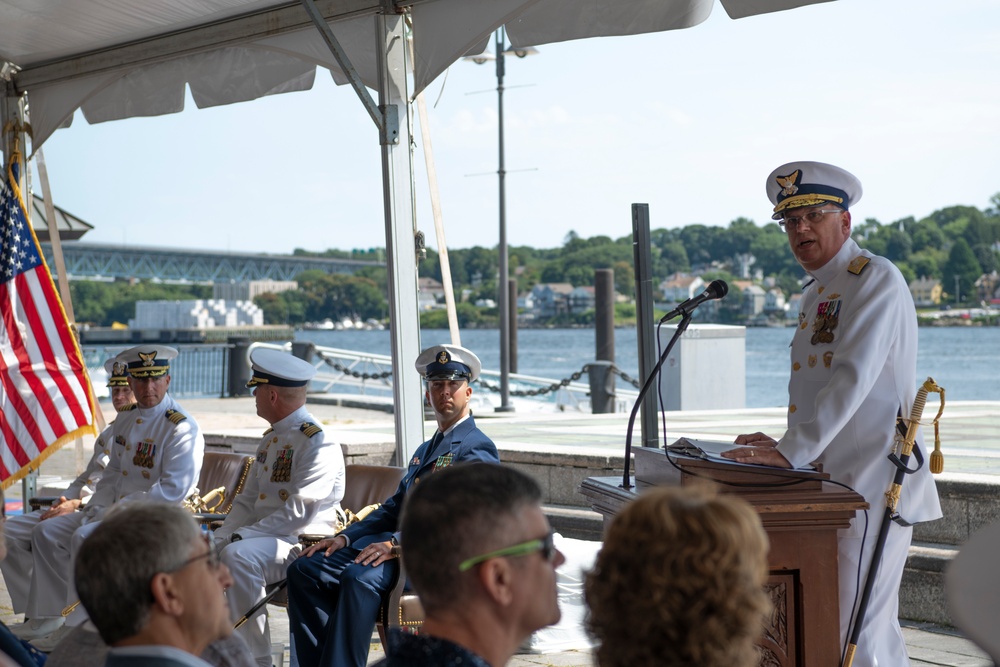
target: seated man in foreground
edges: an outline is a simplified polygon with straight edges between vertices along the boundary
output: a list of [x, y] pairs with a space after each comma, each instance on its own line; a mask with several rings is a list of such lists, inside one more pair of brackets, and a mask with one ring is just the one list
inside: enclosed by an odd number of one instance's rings
[[366, 664], [372, 634], [383, 594], [391, 588], [398, 577], [398, 520], [406, 495], [418, 481], [461, 461], [499, 462], [496, 446], [477, 428], [469, 410], [472, 388], [468, 385], [478, 377], [481, 367], [479, 359], [466, 348], [442, 344], [423, 351], [416, 361], [416, 368], [427, 381], [427, 396], [434, 410], [438, 428], [434, 436], [417, 449], [395, 494], [363, 520], [348, 527], [334, 538], [324, 540], [306, 550], [288, 568], [288, 610], [295, 655], [301, 667], [362, 667]]
[[408, 573], [426, 614], [421, 634], [393, 633], [388, 657], [378, 664], [384, 667], [417, 667], [423, 665], [503, 667], [530, 633], [559, 620], [555, 571], [565, 559], [554, 546], [552, 532], [541, 508], [541, 491], [534, 479], [505, 466], [470, 463], [451, 467], [417, 485], [408, 496], [402, 519], [402, 548]]
[[112, 647], [105, 663], [106, 667], [202, 667], [208, 665], [198, 657], [210, 642], [226, 637], [233, 631], [225, 592], [232, 584], [232, 578], [213, 547], [201, 534], [191, 514], [182, 508], [164, 503], [135, 501], [108, 514], [81, 546], [75, 562], [75, 584], [83, 605], [104, 641]]

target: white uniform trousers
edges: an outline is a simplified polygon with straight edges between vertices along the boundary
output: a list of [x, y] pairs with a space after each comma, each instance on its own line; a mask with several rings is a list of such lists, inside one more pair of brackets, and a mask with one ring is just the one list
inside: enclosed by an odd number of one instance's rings
[[[222, 561], [228, 566], [234, 582], [227, 595], [234, 622], [265, 596], [265, 587], [285, 579], [287, 564], [297, 557], [301, 549], [298, 544], [273, 537], [247, 538], [226, 545], [221, 553]], [[260, 610], [237, 631], [247, 643], [257, 662], [262, 667], [271, 667], [271, 646], [266, 607]]]
[[[77, 551], [84, 538], [96, 528], [98, 520], [83, 526], [85, 516], [81, 511], [40, 522], [32, 532], [31, 540], [34, 563], [25, 615], [30, 618], [48, 618], [59, 617], [66, 606], [77, 600], [73, 577], [73, 562]], [[87, 618], [80, 605], [77, 612], [66, 620], [73, 625], [81, 624]]]
[[[853, 662], [853, 667], [906, 667], [910, 664], [899, 622], [898, 603], [899, 588], [912, 536], [912, 529], [891, 522], [877, 576], [868, 605]], [[864, 588], [883, 515], [879, 513], [876, 520], [870, 523], [863, 555], [859, 553], [862, 547], [861, 536], [838, 539], [839, 565], [841, 651], [845, 645], [850, 632], [851, 611], [856, 608]], [[858, 562], [860, 554], [861, 560], [860, 581], [858, 575]]]
[[0, 562], [0, 566], [12, 604], [14, 614], [22, 614], [26, 610], [30, 583], [33, 567], [33, 558], [31, 540], [32, 531], [40, 521], [40, 516], [47, 510], [36, 510], [26, 514], [8, 517], [4, 528], [7, 550], [7, 557]]

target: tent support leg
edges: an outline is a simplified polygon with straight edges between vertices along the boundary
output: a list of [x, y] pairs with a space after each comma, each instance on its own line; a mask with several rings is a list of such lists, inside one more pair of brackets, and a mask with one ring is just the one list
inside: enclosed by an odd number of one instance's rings
[[[421, 377], [414, 371], [413, 364], [420, 351], [419, 316], [417, 304], [417, 285], [416, 230], [413, 199], [413, 171], [411, 147], [411, 128], [407, 92], [406, 45], [403, 16], [396, 14], [380, 14], [376, 17], [378, 38], [379, 106], [388, 121], [380, 135], [382, 165], [388, 284], [397, 456], [397, 465], [406, 466], [416, 449], [423, 442], [423, 391]], [[393, 137], [392, 118], [396, 118], [396, 109], [402, 112]]]

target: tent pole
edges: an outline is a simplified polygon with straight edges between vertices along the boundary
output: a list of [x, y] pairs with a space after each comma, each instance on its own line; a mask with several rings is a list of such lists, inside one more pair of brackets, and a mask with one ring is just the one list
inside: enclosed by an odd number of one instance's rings
[[406, 45], [403, 16], [381, 13], [376, 18], [379, 88], [379, 109], [384, 117], [380, 135], [382, 166], [387, 268], [397, 457], [397, 465], [405, 466], [423, 439], [423, 391], [420, 377], [412, 366], [420, 350], [419, 319], [417, 304], [417, 273], [413, 203], [411, 148], [406, 72]]
[[440, 203], [440, 196], [431, 140], [429, 124], [424, 96], [422, 92], [415, 96], [419, 117], [432, 211], [438, 247], [439, 260], [451, 340], [452, 344], [460, 347], [461, 343], [448, 249], [446, 244], [443, 215]]
[[61, 242], [61, 238], [55, 213], [53, 197], [51, 192], [43, 150], [40, 146], [35, 152], [35, 157], [39, 178], [39, 184], [44, 196], [44, 203], [47, 227], [52, 250], [60, 296], [69, 321], [74, 326], [76, 323]]

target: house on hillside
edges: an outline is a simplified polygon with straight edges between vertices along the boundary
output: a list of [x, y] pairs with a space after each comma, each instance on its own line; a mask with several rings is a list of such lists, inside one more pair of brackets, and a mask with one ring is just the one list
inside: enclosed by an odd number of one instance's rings
[[662, 293], [664, 302], [670, 304], [676, 304], [684, 301], [703, 291], [705, 284], [704, 280], [699, 276], [694, 276], [683, 273], [676, 273], [663, 280], [659, 286], [660, 292]]
[[534, 303], [534, 314], [536, 318], [547, 318], [569, 313], [569, 296], [575, 288], [569, 283], [540, 283], [533, 288], [531, 293]]
[[976, 293], [976, 298], [980, 303], [984, 302], [988, 304], [1000, 304], [1000, 275], [996, 270], [990, 273], [981, 275], [975, 282], [974, 285]]
[[921, 277], [910, 282], [909, 289], [915, 306], [919, 308], [933, 307], [941, 303], [942, 286], [939, 280], [933, 278]]
[[581, 286], [573, 289], [568, 296], [569, 313], [573, 314], [578, 314], [595, 308], [595, 288], [592, 286]]
[[781, 289], [777, 287], [773, 287], [766, 292], [765, 296], [764, 307], [763, 309], [765, 313], [783, 313], [786, 309], [785, 295]]
[[431, 277], [420, 277], [418, 280], [418, 308], [421, 310], [431, 310], [439, 307], [439, 304], [443, 304], [445, 297], [443, 286], [441, 282]]
[[742, 314], [748, 318], [751, 318], [761, 314], [764, 310], [767, 296], [767, 294], [763, 288], [757, 285], [751, 285], [742, 290]]

